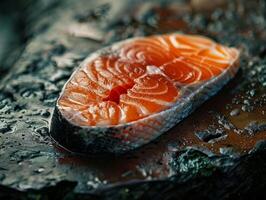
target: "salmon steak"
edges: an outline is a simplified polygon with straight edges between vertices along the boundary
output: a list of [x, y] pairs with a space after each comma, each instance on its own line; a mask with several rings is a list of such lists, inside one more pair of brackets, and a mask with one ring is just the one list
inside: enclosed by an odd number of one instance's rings
[[99, 50], [87, 57], [75, 71], [64, 86], [57, 101], [50, 125], [50, 134], [59, 145], [73, 152], [89, 154], [94, 153], [111, 153], [120, 154], [137, 148], [153, 140], [170, 129], [187, 116], [201, 104], [218, 91], [235, 75], [239, 67], [239, 51], [235, 48], [231, 48], [217, 43], [212, 40], [202, 36], [173, 33], [174, 34], [157, 35], [146, 37], [139, 37], [125, 40]]

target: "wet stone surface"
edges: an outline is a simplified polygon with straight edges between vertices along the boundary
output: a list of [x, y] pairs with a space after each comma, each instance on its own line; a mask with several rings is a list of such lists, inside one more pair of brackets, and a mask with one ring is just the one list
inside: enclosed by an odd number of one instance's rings
[[225, 131], [222, 129], [218, 129], [214, 127], [211, 127], [205, 130], [196, 132], [195, 135], [201, 140], [205, 142], [211, 142], [216, 139], [216, 140], [220, 138], [220, 139], [224, 137], [226, 137]]
[[[195, 198], [222, 199], [226, 197], [236, 197], [250, 198], [249, 194], [259, 195], [264, 190], [266, 162], [265, 157], [266, 121], [266, 61], [264, 45], [266, 41], [265, 5], [265, 1], [230, 1], [222, 4], [218, 1], [206, 7], [205, 1], [190, 1], [145, 2], [133, 3], [129, 1], [95, 1], [88, 6], [87, 1], [65, 1], [55, 5], [53, 9], [36, 20], [30, 31], [32, 36], [28, 42], [23, 53], [12, 68], [0, 79], [0, 198], [11, 199], [17, 197], [54, 197], [70, 199], [85, 198], [84, 193], [90, 193], [93, 200], [95, 194], [106, 199], [118, 198], [131, 199], [143, 198], [177, 197], [191, 199]], [[49, 125], [56, 100], [62, 87], [73, 71], [88, 54], [115, 41], [135, 36], [178, 31], [206, 35], [222, 43], [238, 47], [241, 51], [240, 70], [235, 78], [217, 94], [175, 127], [152, 143], [120, 157], [104, 156], [84, 156], [71, 154], [55, 144], [49, 136]], [[40, 31], [43, 24], [47, 24], [45, 30]]]

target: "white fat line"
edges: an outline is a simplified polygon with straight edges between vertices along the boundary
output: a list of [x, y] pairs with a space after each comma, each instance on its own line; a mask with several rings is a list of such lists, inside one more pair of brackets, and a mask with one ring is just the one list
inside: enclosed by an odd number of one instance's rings
[[143, 61], [145, 60], [145, 56], [143, 52], [144, 51], [139, 51], [135, 54], [137, 59]]
[[141, 88], [138, 90], [130, 90], [133, 92], [137, 94], [141, 94], [152, 95], [163, 95], [167, 93], [169, 89], [168, 90], [168, 86], [167, 88], [165, 84], [164, 87], [165, 85], [165, 89], [161, 91], [155, 92], [141, 91], [143, 89]]
[[[122, 84], [126, 84], [130, 81], [134, 81], [130, 76], [130, 75], [132, 72], [130, 69], [129, 71], [126, 65], [127, 64], [126, 62], [123, 66], [121, 62], [121, 68], [123, 68], [125, 72], [122, 72], [120, 68], [118, 63], [116, 61], [115, 67], [113, 68], [109, 68], [109, 69], [112, 73], [116, 74], [115, 76], [119, 78], [122, 82]], [[136, 71], [137, 70], [135, 67], [131, 67]], [[130, 67], [129, 65], [128, 67]], [[138, 72], [134, 72], [136, 73]]]
[[[215, 55], [221, 57], [225, 59], [228, 57], [228, 53], [226, 56], [227, 51], [226, 51], [224, 46], [216, 44], [211, 48], [209, 49], [213, 55]], [[221, 47], [224, 53], [222, 53], [222, 52], [218, 50], [218, 46], [220, 46], [220, 49]]]
[[[167, 66], [169, 64], [174, 64], [174, 63], [179, 61], [185, 64], [199, 72], [199, 76], [200, 75], [197, 79], [197, 80], [201, 80], [200, 79], [202, 75], [202, 71], [198, 68], [200, 67], [196, 67], [194, 64], [187, 62], [186, 63], [184, 59], [186, 58], [180, 56], [180, 57], [177, 58], [173, 60], [172, 61], [165, 64], [159, 67], [162, 68], [163, 66]], [[208, 69], [207, 69], [212, 75], [213, 77], [213, 73]], [[205, 66], [204, 68], [206, 69]]]
[[[218, 45], [216, 45], [218, 44], [214, 45], [214, 47], [210, 49], [210, 50], [212, 54], [223, 58], [224, 59], [220, 59], [221, 60], [219, 61], [218, 62], [218, 63], [227, 64], [232, 64], [232, 56], [229, 51], [230, 50], [232, 49], [221, 45], [220, 44], [220, 48], [223, 50], [220, 51], [217, 49]], [[217, 62], [217, 61], [214, 57], [214, 59], [212, 58], [208, 58], [207, 56], [208, 59], [212, 61], [216, 61]], [[221, 61], [222, 60], [224, 60], [222, 61]]]
[[[196, 80], [199, 81], [201, 79], [202, 76], [202, 71], [199, 69], [199, 67], [196, 67], [195, 65], [192, 65], [191, 63], [186, 63], [186, 64], [188, 64], [188, 66], [195, 70], [199, 73], [199, 75]], [[213, 73], [211, 73], [213, 77]], [[185, 63], [185, 62], [184, 62]]]
[[176, 36], [175, 34], [168, 36], [170, 37], [170, 41], [174, 47], [179, 48], [180, 48], [180, 43], [177, 41]]
[[[125, 83], [125, 80], [120, 77], [122, 75], [123, 77], [123, 74], [121, 73], [119, 74], [118, 70], [116, 68], [117, 62], [115, 62], [115, 66], [114, 67], [110, 67], [106, 68], [109, 69], [107, 71], [116, 78], [118, 79], [123, 83]], [[108, 59], [107, 65], [110, 66], [111, 66], [110, 63], [110, 62]], [[111, 77], [106, 77], [109, 78]]]
[[[188, 49], [197, 49], [200, 48], [196, 45], [198, 44], [194, 44], [192, 43], [191, 45], [191, 42], [187, 42], [190, 44], [185, 44], [181, 42], [183, 41], [180, 41], [180, 35], [171, 35], [170, 38], [170, 40], [174, 47], [176, 47], [178, 49], [183, 49], [181, 48]], [[194, 45], [196, 46], [193, 46]]]
[[231, 60], [230, 64], [232, 65], [235, 64], [236, 60], [239, 58], [239, 54], [240, 54], [238, 50], [234, 48], [230, 48], [230, 50], [235, 52], [236, 55], [235, 56], [229, 55], [231, 56]]
[[140, 84], [143, 84], [138, 80], [136, 80], [136, 83], [132, 89], [136, 89], [134, 90], [141, 89], [145, 89], [150, 90], [158, 88], [159, 84], [158, 82], [155, 83], [157, 84], [150, 87], [146, 87]]
[[128, 95], [129, 97], [133, 99], [143, 100], [158, 104], [159, 105], [170, 106], [174, 104], [173, 102], [169, 102], [161, 100], [160, 100], [153, 98], [138, 97], [130, 95], [129, 93]]
[[[81, 112], [79, 112], [75, 115], [75, 119], [77, 118], [84, 122], [86, 122], [87, 125], [89, 120], [85, 117], [83, 116]], [[75, 121], [76, 120], [74, 120], [74, 121]]]
[[[144, 74], [134, 80], [135, 84], [136, 83], [142, 84], [143, 83], [138, 81], [143, 78], [144, 78], [149, 75], [155, 74], [160, 74], [165, 76], [163, 72], [156, 66], [151, 65], [147, 65], [146, 68], [146, 70]], [[162, 72], [158, 73], [157, 69], [158, 69]], [[149, 69], [150, 67], [150, 71]]]
[[[202, 71], [198, 68], [200, 67], [198, 67], [194, 64], [193, 63], [185, 62], [185, 60], [183, 59], [186, 59], [181, 57], [180, 59], [174, 61], [174, 62], [179, 61], [185, 64], [189, 67], [199, 72], [199, 78], [198, 76], [197, 80], [201, 80], [200, 79], [202, 75]], [[212, 71], [211, 74], [213, 75]]]
[[166, 42], [164, 37], [160, 36], [157, 37], [157, 38], [160, 42], [160, 43], [164, 44], [162, 45], [166, 47], [169, 52], [170, 49], [169, 44]]
[[[100, 91], [99, 93], [99, 89], [91, 88], [86, 87], [79, 84], [72, 80], [68, 83], [70, 83], [76, 86], [84, 89], [89, 92], [91, 92], [95, 95], [102, 98], [106, 97], [106, 95], [104, 94], [105, 93]], [[106, 90], [105, 88], [104, 90]]]
[[80, 84], [73, 80], [70, 80], [69, 83], [75, 86], [78, 86], [78, 88], [81, 88], [87, 91], [91, 91], [88, 89], [89, 88], [85, 86]]
[[94, 82], [97, 82], [97, 80], [91, 71], [91, 64], [90, 66], [86, 66], [86, 65], [80, 69], [86, 74], [88, 79]]
[[[122, 56], [122, 58], [126, 58], [130, 60], [134, 60], [136, 59], [138, 61], [143, 61], [145, 59], [145, 55], [144, 57], [142, 50], [141, 52], [142, 49], [137, 48], [135, 49], [130, 49], [126, 52], [124, 52], [124, 56]], [[126, 61], [128, 61], [127, 59]]]
[[118, 79], [118, 81], [115, 81], [113, 82], [119, 85], [123, 84], [123, 81], [119, 78], [115, 76], [107, 70], [103, 68], [101, 68], [101, 71], [98, 71], [98, 69], [96, 69], [97, 73], [103, 77], [104, 78], [108, 80], [116, 78], [114, 79]]
[[164, 75], [165, 77], [165, 75], [160, 69], [160, 68], [153, 65], [149, 65], [147, 66], [146, 67], [146, 74], [150, 75], [157, 74]]
[[109, 108], [107, 109], [109, 117], [110, 118], [114, 115], [116, 111], [114, 107], [113, 106], [109, 106]]
[[[190, 57], [185, 57], [185, 59], [187, 59], [191, 61], [198, 62], [201, 66], [202, 68], [205, 64], [206, 66], [207, 67], [214, 68], [218, 69], [222, 72], [224, 69], [218, 66], [213, 65], [215, 64], [204, 63], [203, 65], [203, 62], [205, 62], [207, 58], [206, 56], [202, 57], [204, 56], [192, 55], [195, 57], [188, 56]], [[220, 64], [230, 64], [228, 63], [217, 63]]]
[[191, 39], [195, 41], [192, 42], [200, 49], [208, 49], [214, 45], [215, 45], [215, 42], [211, 41], [206, 41], [208, 42], [202, 41], [198, 41], [201, 40], [206, 40], [206, 38], [202, 38], [202, 37], [200, 38], [195, 38]]
[[119, 114], [119, 123], [125, 123], [126, 121], [126, 117], [127, 117], [124, 110], [122, 109], [120, 105], [118, 107], [120, 111]]
[[214, 58], [210, 58], [209, 56], [205, 56], [195, 55], [202, 58], [202, 61], [200, 62], [210, 61], [217, 62], [215, 63], [222, 64], [229, 64], [230, 62], [230, 60], [225, 58], [220, 59], [218, 60]]
[[120, 100], [122, 102], [126, 104], [132, 105], [132, 106], [136, 107], [138, 111], [140, 111], [143, 115], [147, 115], [150, 114], [150, 113], [145, 106], [140, 105], [137, 103], [131, 102]]
[[[120, 66], [118, 62], [116, 62], [115, 65], [115, 70], [119, 72], [118, 73], [124, 74], [123, 73], [120, 68]], [[123, 65], [123, 68], [125, 68], [125, 65]], [[122, 63], [121, 62], [121, 64], [122, 64]]]
[[172, 83], [173, 83], [173, 80], [172, 80], [162, 71], [161, 70], [159, 67], [152, 65], [147, 65], [146, 68], [146, 72], [141, 76], [134, 80], [136, 84], [137, 83], [138, 83], [142, 84], [137, 80], [141, 80], [139, 79], [144, 78], [149, 75], [158, 74], [163, 76], [169, 81]]
[[[78, 106], [75, 108], [71, 106], [61, 105], [60, 108], [66, 108], [71, 109], [76, 112], [78, 112], [82, 111], [87, 110], [87, 105], [83, 104], [79, 104], [79, 105], [75, 105]], [[77, 108], [79, 106], [81, 107], [79, 108]], [[74, 103], [76, 102], [71, 102]]]
[[[94, 75], [92, 75], [91, 68], [91, 67], [83, 67], [85, 68], [80, 69], [86, 74], [88, 79], [93, 82], [97, 85], [107, 90], [111, 90], [109, 89], [111, 88], [103, 84], [94, 77]], [[89, 70], [91, 71], [88, 71], [88, 68], [89, 68], [90, 68]]]
[[[199, 67], [196, 66], [196, 64], [187, 62], [186, 61], [185, 59], [191, 60], [191, 58], [185, 57], [180, 56], [180, 57], [177, 58], [159, 67], [161, 68], [165, 65], [172, 64], [174, 62], [179, 61], [184, 63], [190, 66], [190, 67], [195, 69], [200, 72], [200, 76], [198, 78], [199, 81], [202, 75], [202, 71], [198, 68], [203, 68], [208, 71], [211, 75], [211, 77], [214, 77], [214, 75], [212, 71], [207, 67], [205, 67], [205, 66], [201, 64], [201, 66]], [[186, 85], [194, 84], [194, 82], [190, 83], [191, 84], [186, 84], [178, 82], [179, 81], [173, 81], [175, 82], [175, 86], [178, 87], [184, 87]], [[221, 70], [220, 67], [219, 69]]]
[[67, 95], [67, 99], [73, 103], [80, 105], [86, 105], [82, 103], [73, 99], [68, 96]]
[[70, 94], [66, 96], [69, 98], [69, 97], [78, 98], [86, 98], [89, 96], [83, 93], [74, 91], [70, 91], [69, 93]]
[[[76, 110], [72, 108], [66, 107], [61, 107], [63, 106], [59, 107], [64, 111], [62, 112], [66, 112], [68, 114], [67, 118], [68, 116], [68, 120], [73, 121], [75, 121], [76, 118], [79, 117], [79, 119], [84, 120], [82, 121], [86, 122], [89, 120], [83, 116], [79, 110]], [[70, 115], [72, 116], [69, 116]]]

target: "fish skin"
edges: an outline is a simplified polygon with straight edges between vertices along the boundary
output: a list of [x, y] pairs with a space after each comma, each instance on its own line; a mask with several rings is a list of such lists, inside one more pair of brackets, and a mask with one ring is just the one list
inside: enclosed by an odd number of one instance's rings
[[[155, 139], [162, 134], [166, 132], [187, 116], [210, 97], [217, 93], [237, 72], [239, 67], [238, 58], [238, 51], [237, 53], [231, 67], [227, 67], [222, 73], [207, 81], [181, 87], [181, 95], [174, 105], [167, 109], [150, 115], [144, 118], [134, 121], [116, 125], [96, 126], [79, 126], [66, 119], [61, 112], [57, 101], [56, 107], [53, 114], [50, 127], [50, 135], [59, 145], [70, 151], [85, 154], [100, 154], [104, 153], [121, 154], [135, 149]], [[81, 65], [82, 66], [102, 53], [131, 41], [133, 41], [137, 38], [133, 38], [115, 44], [100, 50], [90, 55]], [[67, 82], [62, 90], [61, 96], [68, 82]], [[74, 72], [69, 80], [76, 74]]]

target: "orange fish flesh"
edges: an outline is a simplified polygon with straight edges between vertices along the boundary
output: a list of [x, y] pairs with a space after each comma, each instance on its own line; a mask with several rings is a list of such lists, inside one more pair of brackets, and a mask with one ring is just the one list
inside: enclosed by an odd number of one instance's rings
[[60, 145], [74, 152], [89, 153], [123, 153], [141, 146], [153, 140], [171, 128], [184, 118], [198, 106], [215, 93], [235, 75], [238, 69], [239, 51], [235, 48], [230, 48], [217, 43], [206, 37], [173, 33], [174, 34], [159, 35], [129, 39], [99, 50], [87, 57], [72, 75], [65, 85], [57, 101], [50, 128], [51, 135]]

